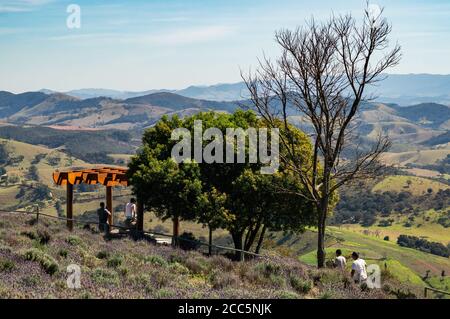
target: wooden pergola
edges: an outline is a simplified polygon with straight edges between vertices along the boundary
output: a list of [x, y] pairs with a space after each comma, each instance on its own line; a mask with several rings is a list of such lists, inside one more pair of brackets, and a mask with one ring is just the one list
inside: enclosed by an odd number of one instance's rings
[[[67, 226], [71, 231], [73, 228], [73, 185], [77, 185], [83, 183], [92, 185], [99, 184], [106, 186], [106, 208], [112, 213], [108, 221], [110, 225], [113, 225], [113, 213], [112, 188], [115, 186], [129, 186], [128, 178], [126, 173], [128, 169], [123, 167], [107, 166], [98, 167], [81, 169], [72, 169], [60, 171], [56, 170], [53, 174], [53, 179], [56, 185], [66, 186], [66, 195], [67, 193], [66, 204]], [[143, 230], [143, 207], [138, 200], [137, 209], [137, 230]]]

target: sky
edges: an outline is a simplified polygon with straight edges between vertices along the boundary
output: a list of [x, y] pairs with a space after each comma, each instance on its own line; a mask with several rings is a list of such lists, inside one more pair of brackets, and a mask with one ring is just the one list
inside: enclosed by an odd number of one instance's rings
[[[115, 0], [106, 1], [92, 0], [0, 0], [0, 89], [17, 93], [45, 88], [60, 91], [84, 88], [102, 88], [137, 91], [153, 89], [179, 89], [192, 85], [207, 85], [240, 81], [240, 70], [247, 70], [257, 64], [257, 58], [264, 56], [275, 57], [278, 52], [274, 39], [274, 32], [282, 28], [293, 28], [305, 24], [306, 20], [312, 17], [319, 20], [327, 19], [333, 13], [351, 13], [361, 18], [367, 0], [348, 0], [344, 1], [328, 0], [315, 1], [293, 0]], [[384, 7], [384, 15], [393, 25], [391, 39], [402, 46], [403, 61], [389, 73], [417, 73], [450, 74], [450, 0], [371, 0], [370, 4]], [[68, 28], [67, 21], [74, 11], [66, 12], [72, 3], [80, 8], [80, 28]]]

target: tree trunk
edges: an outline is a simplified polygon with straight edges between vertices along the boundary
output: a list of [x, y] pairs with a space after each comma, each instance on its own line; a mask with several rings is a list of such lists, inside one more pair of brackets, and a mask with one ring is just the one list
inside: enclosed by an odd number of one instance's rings
[[325, 244], [324, 246], [325, 240], [324, 227], [322, 227], [322, 225], [320, 221], [319, 220], [318, 229], [318, 237], [317, 256], [317, 267], [319, 268], [323, 268], [325, 264]]
[[249, 230], [249, 235], [246, 240], [244, 247], [244, 250], [249, 251], [250, 251], [253, 244], [255, 240], [257, 235], [260, 228], [260, 224], [258, 224], [255, 228], [251, 230], [251, 233]]
[[208, 255], [211, 256], [212, 256], [212, 238], [213, 228], [212, 230], [211, 226], [209, 226], [209, 240]]
[[260, 235], [257, 246], [254, 253], [259, 254], [260, 250], [262, 246], [263, 241], [266, 230], [266, 225], [264, 225], [260, 234]]
[[325, 265], [325, 259], [326, 255], [325, 248], [325, 239], [326, 219], [328, 211], [329, 197], [325, 195], [321, 200], [321, 204], [318, 208], [319, 212], [318, 217], [318, 236], [317, 259], [317, 264], [318, 268], [323, 268]]
[[[234, 232], [232, 233], [231, 233], [235, 248], [236, 249], [242, 250], [243, 247], [242, 242], [243, 233], [241, 232]], [[235, 255], [236, 260], [243, 260], [243, 252], [241, 251], [237, 251], [236, 250]]]
[[178, 246], [179, 228], [179, 220], [178, 216], [177, 216], [173, 218], [173, 240], [172, 242], [173, 246]]

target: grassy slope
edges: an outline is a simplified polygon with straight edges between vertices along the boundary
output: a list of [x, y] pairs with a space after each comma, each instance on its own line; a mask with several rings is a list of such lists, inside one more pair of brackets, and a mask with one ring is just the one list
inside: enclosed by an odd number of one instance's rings
[[406, 227], [402, 225], [408, 220], [408, 216], [397, 215], [391, 216], [387, 219], [391, 218], [395, 220], [391, 226], [383, 227], [378, 226], [378, 222], [369, 227], [364, 227], [358, 224], [350, 224], [342, 226], [346, 229], [355, 232], [361, 233], [365, 230], [372, 232], [379, 231], [379, 237], [382, 238], [389, 236], [391, 241], [396, 241], [399, 235], [404, 234], [424, 238], [430, 241], [440, 242], [446, 245], [450, 243], [450, 230], [437, 223], [440, 213], [433, 210], [423, 212], [418, 216], [415, 217], [414, 222], [411, 222], [413, 227]]
[[[270, 256], [258, 261], [234, 262], [219, 256], [208, 258], [196, 252], [187, 252], [169, 247], [156, 246], [144, 240], [136, 241], [126, 238], [106, 240], [99, 234], [92, 230], [77, 228], [72, 232], [68, 232], [60, 222], [41, 219], [39, 225], [32, 225], [28, 217], [13, 215], [3, 215], [0, 224], [0, 298], [190, 298], [368, 298], [389, 298], [394, 296], [383, 290], [377, 289], [364, 292], [358, 287], [350, 282], [346, 275], [333, 270], [316, 270], [294, 259]], [[75, 264], [81, 267], [81, 289], [68, 289], [66, 284], [67, 276], [66, 267], [71, 264]], [[393, 281], [390, 286], [401, 286], [399, 282]], [[47, 243], [40, 242], [42, 238], [50, 239]]]
[[[389, 176], [384, 179], [373, 187], [372, 191], [377, 192], [383, 192], [388, 191], [399, 192], [406, 191], [411, 193], [414, 195], [419, 195], [426, 194], [427, 190], [430, 188], [435, 192], [439, 191], [440, 188], [444, 190], [450, 188], [450, 186], [446, 185], [442, 183], [424, 178], [413, 176], [403, 176], [397, 175], [395, 176]], [[411, 181], [411, 183], [408, 187], [407, 181]]]
[[[46, 155], [36, 165], [38, 172], [39, 180], [38, 182], [46, 185], [50, 187], [55, 196], [61, 195], [64, 193], [63, 189], [55, 186], [52, 179], [52, 174], [55, 169], [63, 167], [74, 166], [85, 166], [87, 163], [69, 156], [61, 151], [40, 146], [33, 145], [12, 140], [8, 140], [0, 139], [0, 143], [5, 143], [10, 157], [14, 157], [23, 156], [23, 160], [20, 162], [11, 166], [6, 166], [7, 174], [10, 176], [16, 176], [20, 179], [18, 183], [35, 183], [36, 181], [30, 181], [27, 177], [28, 171], [36, 155]], [[2, 186], [0, 188], [0, 198], [3, 198], [0, 202], [0, 208], [8, 208], [19, 204], [19, 200], [15, 198], [20, 188], [16, 185], [9, 185], [8, 187]], [[60, 159], [57, 165], [53, 165], [48, 161], [56, 158]]]
[[[23, 160], [15, 166], [7, 166], [6, 169], [9, 175], [15, 174], [22, 179], [24, 179], [31, 164], [36, 155], [45, 154], [45, 158], [41, 159], [39, 163], [35, 164], [38, 170], [40, 181], [49, 186], [53, 186], [52, 173], [56, 168], [71, 166], [81, 166], [86, 165], [86, 163], [70, 156], [58, 150], [46, 148], [47, 147], [33, 145], [12, 140], [8, 140], [0, 139], [0, 142], [6, 142], [7, 149], [11, 156], [9, 157], [24, 156]], [[48, 162], [49, 158], [59, 158], [59, 165], [53, 166]]]
[[387, 164], [404, 166], [408, 163], [413, 163], [426, 165], [429, 164], [433, 164], [442, 159], [446, 157], [449, 153], [449, 149], [447, 148], [445, 149], [422, 150], [416, 151], [412, 151], [393, 153], [386, 153], [383, 155], [383, 159]]
[[[384, 260], [379, 259], [386, 259], [388, 268], [392, 275], [401, 281], [406, 280], [412, 284], [419, 286], [423, 286], [425, 284], [420, 277], [425, 275], [426, 271], [431, 270], [430, 275], [435, 276], [440, 276], [442, 269], [448, 274], [450, 271], [450, 259], [425, 253], [417, 250], [398, 246], [395, 242], [388, 241], [372, 236], [364, 235], [344, 228], [332, 227], [328, 227], [328, 234], [332, 236], [340, 239], [340, 243], [331, 245], [327, 249], [327, 254], [328, 258], [333, 258], [335, 250], [339, 248], [343, 250], [344, 255], [348, 258], [352, 251], [358, 251], [368, 263], [378, 263], [384, 269]], [[311, 251], [299, 257], [301, 261], [312, 265], [316, 263], [315, 251]]]

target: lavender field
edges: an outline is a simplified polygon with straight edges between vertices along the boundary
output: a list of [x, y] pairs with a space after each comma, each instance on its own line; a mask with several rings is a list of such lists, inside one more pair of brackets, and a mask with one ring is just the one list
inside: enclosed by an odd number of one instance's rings
[[[60, 221], [40, 220], [38, 226], [32, 217], [2, 214], [0, 221], [0, 298], [383, 298], [414, 297], [410, 292], [409, 287], [402, 286], [385, 274], [382, 289], [363, 289], [353, 284], [347, 275], [331, 269], [318, 270], [301, 263], [295, 259], [278, 256], [268, 256], [257, 260], [242, 262], [233, 262], [221, 256], [207, 257], [199, 253], [155, 245], [145, 240], [136, 241], [128, 238], [106, 239], [95, 230], [78, 228], [70, 233]], [[81, 287], [77, 289], [68, 288], [67, 281], [68, 275], [67, 266], [73, 264], [78, 265], [81, 270]]]

